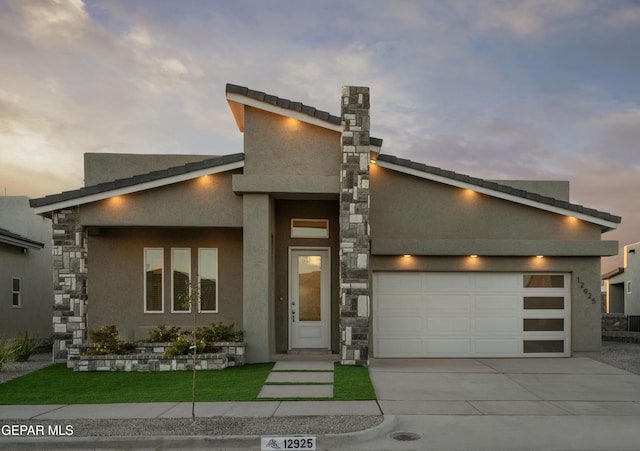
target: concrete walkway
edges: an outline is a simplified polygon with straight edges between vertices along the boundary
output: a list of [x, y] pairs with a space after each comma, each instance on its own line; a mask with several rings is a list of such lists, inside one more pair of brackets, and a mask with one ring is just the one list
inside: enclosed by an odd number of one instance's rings
[[278, 361], [274, 366], [257, 398], [277, 398], [281, 399], [288, 398], [292, 399], [311, 398], [333, 398], [334, 365], [333, 361]]

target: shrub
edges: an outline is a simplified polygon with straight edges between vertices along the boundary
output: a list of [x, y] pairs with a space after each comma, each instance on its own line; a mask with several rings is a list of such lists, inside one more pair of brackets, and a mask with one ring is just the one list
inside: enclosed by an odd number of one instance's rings
[[11, 340], [10, 345], [13, 349], [13, 357], [15, 361], [20, 362], [26, 362], [34, 351], [41, 347], [41, 344], [39, 340], [29, 335], [28, 331], [24, 331], [24, 335], [18, 334], [15, 338]]
[[155, 343], [172, 342], [178, 339], [181, 333], [181, 328], [176, 326], [169, 326], [161, 325], [149, 330], [149, 338], [148, 342]]
[[13, 357], [13, 347], [10, 342], [5, 342], [7, 341], [0, 340], [0, 371], [3, 371], [7, 365], [10, 358]]
[[199, 332], [206, 343], [226, 342], [242, 342], [244, 338], [244, 330], [235, 330], [234, 322], [227, 326], [221, 322], [216, 324], [214, 323], [211, 328], [205, 327], [199, 328]]
[[[164, 355], [168, 357], [172, 357], [180, 355], [193, 355], [193, 351], [192, 347], [193, 343], [191, 335], [186, 335], [184, 334], [179, 336], [173, 343], [173, 346], [169, 348], [165, 351]], [[204, 340], [201, 338], [196, 340], [197, 352], [200, 353], [204, 352], [206, 345]]]
[[120, 340], [116, 326], [112, 325], [113, 326], [104, 326], [97, 330], [93, 330], [89, 332], [90, 337], [93, 343], [91, 348], [87, 349], [86, 354], [91, 355], [122, 354], [129, 354], [134, 349], [135, 345], [131, 343], [127, 343], [121, 340]]

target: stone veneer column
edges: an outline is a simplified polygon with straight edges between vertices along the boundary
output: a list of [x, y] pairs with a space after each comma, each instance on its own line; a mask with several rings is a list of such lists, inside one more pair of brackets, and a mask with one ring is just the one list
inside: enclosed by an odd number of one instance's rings
[[87, 338], [86, 325], [87, 290], [87, 237], [86, 232], [80, 224], [78, 206], [53, 212], [52, 218], [53, 232], [53, 244], [52, 248], [53, 260], [54, 305], [53, 320], [53, 333], [54, 341], [53, 356], [55, 360], [66, 360], [68, 346], [72, 344], [80, 344], [85, 343]]
[[340, 320], [341, 362], [345, 364], [369, 365], [369, 307], [370, 301], [369, 278], [369, 165], [370, 159], [369, 88], [345, 86], [342, 90], [342, 118], [344, 126], [342, 134], [342, 160], [340, 176], [340, 291], [341, 299]]

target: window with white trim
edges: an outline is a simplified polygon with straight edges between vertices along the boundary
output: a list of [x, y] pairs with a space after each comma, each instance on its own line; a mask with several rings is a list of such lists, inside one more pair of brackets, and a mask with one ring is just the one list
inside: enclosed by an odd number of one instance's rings
[[164, 263], [164, 250], [161, 248], [144, 248], [144, 265], [145, 269], [144, 284], [144, 294], [145, 304], [144, 309], [145, 313], [164, 313], [163, 283]]
[[217, 303], [218, 295], [218, 253], [217, 249], [211, 248], [200, 248], [199, 253], [198, 265], [199, 273], [200, 303], [200, 312], [214, 313], [218, 312], [218, 307]]
[[329, 238], [329, 221], [326, 219], [291, 219], [291, 238]]
[[191, 307], [189, 302], [191, 275], [191, 249], [185, 248], [174, 248], [171, 250], [172, 256], [172, 312], [191, 312]]
[[21, 306], [21, 279], [17, 277], [13, 277], [12, 280], [12, 307], [15, 308], [20, 308]]
[[632, 281], [627, 281], [626, 284], [626, 294], [632, 294]]

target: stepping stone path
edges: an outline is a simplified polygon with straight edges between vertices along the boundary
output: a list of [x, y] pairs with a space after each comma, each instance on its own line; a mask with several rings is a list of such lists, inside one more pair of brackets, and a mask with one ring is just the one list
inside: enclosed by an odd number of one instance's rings
[[334, 362], [330, 361], [280, 361], [275, 364], [257, 398], [280, 398], [284, 399], [313, 398], [333, 398]]

